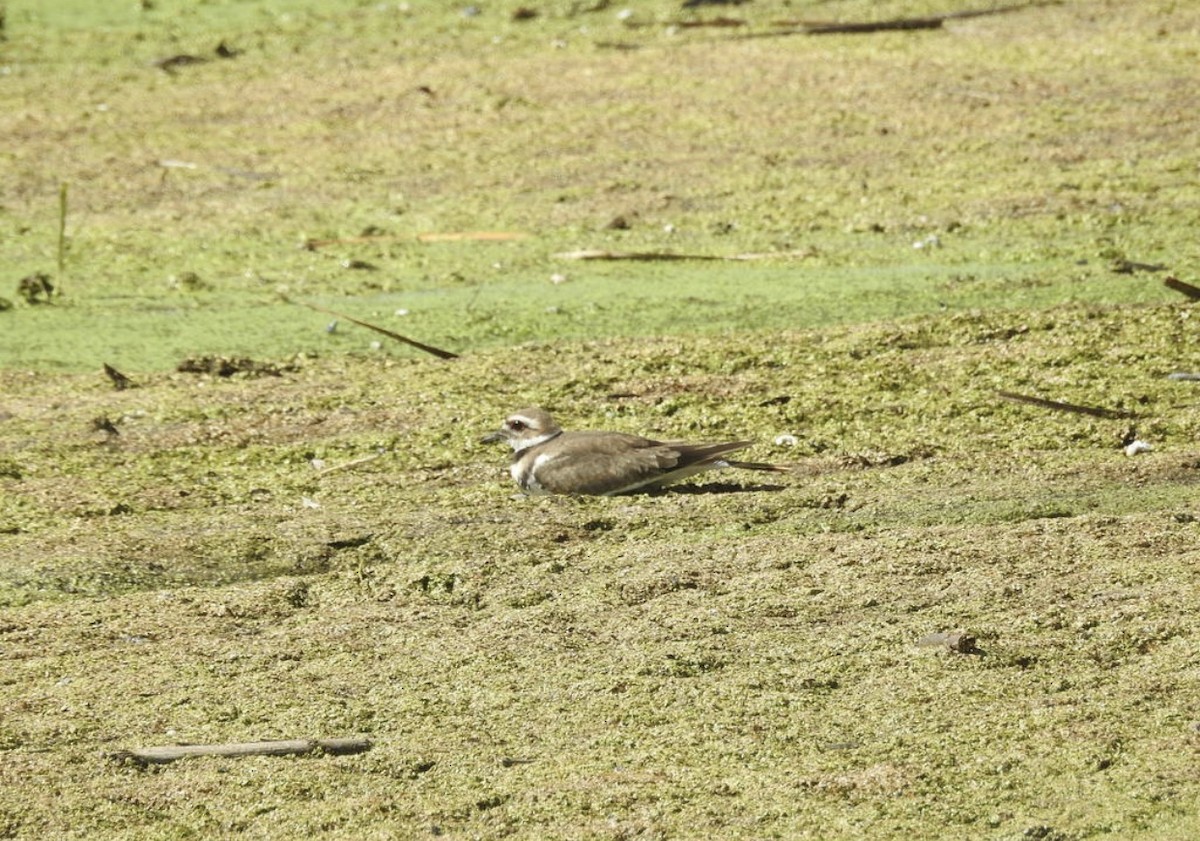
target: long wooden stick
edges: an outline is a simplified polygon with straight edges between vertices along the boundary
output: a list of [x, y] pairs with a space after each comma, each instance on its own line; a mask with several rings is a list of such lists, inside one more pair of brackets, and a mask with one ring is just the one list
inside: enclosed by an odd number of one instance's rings
[[1049, 409], [1069, 412], [1103, 418], [1114, 419], [1125, 419], [1137, 417], [1134, 413], [1124, 411], [1080, 405], [1057, 401], [1000, 390], [995, 393], [1000, 397], [1009, 401], [1023, 403]]
[[458, 354], [425, 344], [374, 324], [313, 304], [301, 301], [295, 301], [285, 296], [285, 300], [334, 317], [346, 320], [428, 353], [442, 359], [458, 359]]
[[1173, 290], [1181, 293], [1194, 300], [1200, 300], [1200, 287], [1198, 287], [1173, 277], [1169, 277], [1164, 280], [1164, 285]]
[[779, 35], [802, 34], [816, 35], [833, 34], [860, 34], [882, 32], [939, 29], [948, 21], [1008, 13], [1034, 8], [1061, 4], [1061, 0], [1034, 0], [1028, 2], [976, 10], [969, 10], [927, 17], [900, 18], [869, 22], [824, 22], [780, 21], [776, 25], [791, 28], [773, 33], [755, 33], [755, 35], [772, 34]]
[[843, 23], [832, 22], [824, 23], [806, 23], [802, 25], [803, 31], [811, 35], [830, 34], [859, 34], [889, 31], [903, 31], [941, 28], [946, 19], [945, 15], [925, 18], [908, 18], [871, 22]]
[[195, 745], [159, 746], [116, 752], [111, 757], [116, 760], [131, 760], [140, 764], [166, 764], [186, 757], [205, 756], [239, 757], [261, 755], [270, 756], [299, 755], [317, 752], [340, 755], [365, 752], [373, 746], [367, 739], [337, 738], [335, 739], [293, 740]]

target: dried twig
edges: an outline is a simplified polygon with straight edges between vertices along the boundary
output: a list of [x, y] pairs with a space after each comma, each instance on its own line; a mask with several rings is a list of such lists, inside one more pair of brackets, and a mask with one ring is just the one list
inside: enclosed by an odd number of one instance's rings
[[190, 54], [177, 54], [154, 61], [152, 65], [161, 69], [169, 73], [174, 73], [177, 68], [185, 66], [207, 63], [210, 59]]
[[553, 255], [557, 259], [580, 260], [641, 261], [679, 261], [690, 260], [713, 261], [746, 261], [763, 259], [809, 257], [813, 255], [812, 251], [806, 250], [783, 252], [748, 253], [735, 255], [680, 254], [667, 252], [627, 252], [584, 249], [575, 251], [557, 253]]
[[1092, 407], [1045, 399], [1001, 390], [997, 390], [996, 394], [1002, 398], [1010, 401], [1027, 404], [1049, 409], [1070, 412], [1108, 419], [1125, 419], [1137, 417], [1134, 413], [1124, 411]]
[[1173, 277], [1164, 278], [1164, 285], [1173, 290], [1181, 293], [1194, 300], [1200, 300], [1200, 287], [1185, 282]]
[[134, 384], [131, 378], [116, 369], [107, 363], [103, 363], [103, 371], [112, 382], [116, 390], [124, 390], [133, 386]]
[[[172, 74], [180, 67], [206, 63], [211, 59], [206, 57], [189, 54], [179, 54], [153, 61], [152, 65]], [[221, 59], [229, 59], [237, 57], [242, 51], [229, 46], [222, 40], [213, 51], [216, 56]]]
[[418, 234], [416, 238], [419, 242], [472, 241], [514, 241], [529, 238], [530, 234], [522, 232], [506, 231], [468, 231], [466, 232], [434, 232]]
[[925, 30], [941, 28], [946, 21], [1002, 14], [1038, 7], [1061, 4], [1061, 0], [1035, 0], [1035, 2], [1021, 3], [976, 10], [969, 10], [926, 17], [900, 18], [871, 22], [823, 22], [781, 21], [775, 25], [789, 28], [770, 34], [779, 35], [802, 34], [816, 35], [833, 34], [866, 34], [880, 32]]
[[435, 347], [404, 336], [388, 329], [343, 314], [314, 304], [300, 301], [293, 301], [285, 296], [284, 300], [354, 323], [442, 359], [458, 359], [458, 354]]
[[319, 752], [330, 754], [354, 754], [368, 751], [373, 744], [367, 739], [340, 738], [336, 739], [313, 739], [196, 745], [161, 746], [121, 751], [111, 754], [113, 760], [130, 760], [143, 765], [169, 763], [186, 757], [201, 756], [241, 757], [246, 756], [276, 756], [305, 754]]
[[850, 23], [824, 22], [802, 23], [800, 29], [808, 34], [860, 34], [887, 31], [903, 31], [941, 28], [947, 16], [935, 16], [937, 17], [892, 19], [883, 21]]
[[670, 261], [693, 260], [722, 260], [727, 258], [719, 256], [692, 254], [679, 254], [663, 252], [622, 252], [616, 251], [583, 249], [575, 251], [557, 253], [552, 256], [558, 259], [582, 260], [641, 261]]
[[[414, 240], [425, 243], [461, 241], [476, 241], [501, 242], [522, 240], [531, 237], [529, 233], [509, 231], [469, 231], [465, 232], [432, 232], [417, 234]], [[414, 239], [412, 235], [369, 234], [358, 236], [320, 239], [310, 238], [304, 242], [303, 249], [313, 251], [333, 245], [360, 244], [383, 242], [406, 241]]]
[[692, 28], [706, 28], [710, 27], [717, 28], [740, 27], [746, 25], [746, 21], [727, 17], [718, 17], [714, 18], [690, 21], [680, 21], [673, 25], [685, 29]]

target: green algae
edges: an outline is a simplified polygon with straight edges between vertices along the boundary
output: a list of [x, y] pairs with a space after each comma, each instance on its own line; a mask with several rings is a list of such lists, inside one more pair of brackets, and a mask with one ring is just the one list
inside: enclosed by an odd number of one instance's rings
[[[452, 4], [156, 2], [148, 5], [6, 4], [4, 162], [0, 250], [12, 278], [55, 269], [58, 184], [70, 184], [67, 272], [52, 303], [0, 311], [0, 836], [635, 838], [1188, 838], [1196, 835], [1198, 408], [1192, 383], [1166, 375], [1198, 368], [1194, 307], [1160, 282], [1195, 270], [1192, 113], [1195, 15], [1175, 4], [1049, 6], [947, 25], [945, 32], [856, 38], [767, 37], [774, 19], [931, 14], [931, 3], [737, 6], [751, 31], [666, 26], [708, 15], [657, 2], [636, 8], [632, 28], [603, 4], [540, 3], [532, 21], [486, 3], [474, 18]], [[792, 476], [708, 475], [673, 493], [612, 499], [515, 499], [503, 452], [476, 443], [509, 409], [546, 404], [567, 425], [699, 439], [754, 438], [753, 458], [796, 464]], [[370, 736], [375, 747], [359, 757], [204, 759], [148, 770], [113, 763], [112, 752], [142, 745], [350, 735]], [[443, 363], [284, 301], [286, 294], [464, 353]], [[721, 256], [774, 253], [751, 261], [575, 263], [553, 255], [582, 248]], [[181, 359], [214, 354], [275, 365], [228, 376], [174, 370]], [[1132, 418], [1099, 418], [1004, 401], [998, 390], [1123, 411]], [[961, 628], [977, 638], [974, 655], [921, 646], [927, 635]], [[422, 232], [527, 232], [524, 240], [419, 242]], [[186, 51], [211, 59], [167, 74], [149, 62]], [[99, 368], [105, 361], [133, 376], [134, 387], [117, 392]], [[1132, 435], [1154, 446], [1133, 458], [1121, 450]], [[221, 39], [242, 55], [215, 58]]]

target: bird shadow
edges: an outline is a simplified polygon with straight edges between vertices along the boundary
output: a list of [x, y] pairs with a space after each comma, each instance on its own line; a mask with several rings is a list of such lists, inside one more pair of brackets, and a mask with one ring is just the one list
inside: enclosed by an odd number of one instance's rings
[[785, 490], [787, 486], [781, 485], [761, 483], [748, 485], [729, 482], [709, 482], [700, 484], [674, 485], [645, 491], [643, 495], [654, 496], [674, 495], [760, 493], [772, 493]]

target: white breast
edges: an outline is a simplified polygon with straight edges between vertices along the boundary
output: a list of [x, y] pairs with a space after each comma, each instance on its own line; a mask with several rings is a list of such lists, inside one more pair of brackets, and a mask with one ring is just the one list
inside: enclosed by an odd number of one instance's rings
[[530, 494], [537, 494], [546, 493], [545, 489], [537, 479], [538, 472], [541, 467], [556, 457], [554, 453], [540, 453], [531, 461], [527, 458], [518, 459], [511, 465], [510, 472], [515, 482]]
[[541, 452], [532, 459], [527, 458], [517, 458], [509, 470], [512, 475], [512, 479], [528, 493], [548, 493], [538, 480], [538, 469], [555, 457], [553, 452]]

